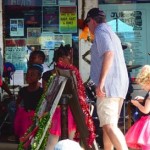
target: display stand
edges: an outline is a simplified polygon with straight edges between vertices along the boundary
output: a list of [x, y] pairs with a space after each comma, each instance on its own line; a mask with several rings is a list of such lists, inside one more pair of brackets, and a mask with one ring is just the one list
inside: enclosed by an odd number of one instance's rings
[[57, 69], [60, 76], [63, 76], [68, 78], [66, 85], [64, 89], [64, 93], [62, 94], [71, 95], [72, 95], [69, 100], [68, 106], [69, 105], [73, 115], [75, 121], [77, 126], [78, 131], [79, 131], [81, 142], [86, 150], [94, 150], [96, 149], [94, 143], [91, 149], [90, 147], [89, 147], [86, 139], [88, 138], [89, 134], [88, 128], [87, 127], [85, 121], [84, 115], [79, 102], [76, 86], [76, 79], [74, 75], [71, 71], [67, 70], [65, 70]]

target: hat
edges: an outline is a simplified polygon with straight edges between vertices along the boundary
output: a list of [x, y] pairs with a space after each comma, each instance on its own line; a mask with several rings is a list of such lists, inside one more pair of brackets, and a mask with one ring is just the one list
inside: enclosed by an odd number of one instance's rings
[[98, 8], [93, 8], [88, 11], [86, 19], [85, 18], [84, 22], [87, 23], [91, 20], [89, 19], [92, 18], [99, 16], [102, 17], [106, 17], [104, 12]]
[[76, 142], [72, 140], [66, 139], [64, 140], [62, 140], [57, 143], [54, 148], [54, 150], [82, 150], [82, 149], [79, 144], [79, 143]]
[[29, 65], [28, 69], [35, 68], [33, 69], [37, 69], [41, 74], [43, 71], [43, 66], [40, 64], [31, 64], [33, 65]]
[[14, 65], [13, 64], [9, 62], [5, 62], [4, 64], [3, 77], [7, 77], [11, 79], [13, 77], [11, 77], [15, 71], [16, 70]]

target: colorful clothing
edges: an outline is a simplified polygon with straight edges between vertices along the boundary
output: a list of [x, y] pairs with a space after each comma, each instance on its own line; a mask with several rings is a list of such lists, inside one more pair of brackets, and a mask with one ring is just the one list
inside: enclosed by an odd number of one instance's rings
[[15, 135], [18, 137], [22, 137], [27, 130], [32, 124], [33, 123], [34, 111], [32, 110], [28, 112], [22, 107], [20, 107], [17, 109], [16, 116], [14, 122], [14, 127]]
[[24, 134], [31, 125], [32, 125], [33, 121], [34, 113], [38, 103], [40, 99], [43, 92], [43, 90], [40, 86], [36, 91], [29, 92], [27, 89], [27, 87], [23, 87], [19, 92], [19, 96], [20, 96], [22, 100], [21, 103], [22, 106], [17, 109], [15, 118], [14, 123], [14, 129], [16, 136], [20, 137], [24, 135]]
[[[52, 118], [51, 125], [49, 131], [50, 133], [57, 136], [61, 136], [61, 108], [58, 104], [58, 107], [56, 109]], [[69, 107], [68, 108], [68, 135], [71, 131], [76, 130], [76, 125], [74, 119], [72, 115], [72, 113]], [[53, 75], [54, 70], [50, 70], [52, 71], [48, 71], [44, 73], [43, 74], [42, 78], [44, 81], [48, 81], [48, 80], [51, 75]]]
[[[143, 114], [143, 116], [132, 126], [131, 127], [127, 132], [125, 136], [128, 147], [135, 149], [141, 149], [142, 147], [142, 150], [150, 150], [150, 112], [147, 114]], [[145, 99], [142, 105], [144, 105], [146, 100]], [[150, 96], [149, 97], [150, 99]]]
[[[62, 107], [58, 106], [55, 111], [54, 116], [53, 114], [51, 126], [49, 132], [54, 135], [61, 136], [61, 108]], [[68, 134], [72, 131], [76, 130], [76, 127], [73, 116], [72, 117], [72, 113], [69, 107], [68, 108]]]

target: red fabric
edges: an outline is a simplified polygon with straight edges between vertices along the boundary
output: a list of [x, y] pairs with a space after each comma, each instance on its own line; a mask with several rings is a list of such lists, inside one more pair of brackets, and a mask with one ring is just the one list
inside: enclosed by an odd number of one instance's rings
[[[57, 107], [54, 114], [52, 118], [52, 123], [50, 129], [50, 131], [49, 132], [54, 135], [60, 136], [61, 134], [61, 107]], [[74, 130], [76, 130], [76, 125], [74, 121], [74, 119], [72, 115], [72, 113], [69, 107], [68, 108], [68, 133], [69, 133]]]
[[19, 107], [16, 113], [14, 124], [14, 128], [16, 136], [20, 137], [19, 138], [23, 136], [28, 129], [32, 124], [33, 123], [34, 111], [27, 112], [23, 107]]
[[3, 83], [2, 78], [0, 75], [0, 87], [1, 87]]

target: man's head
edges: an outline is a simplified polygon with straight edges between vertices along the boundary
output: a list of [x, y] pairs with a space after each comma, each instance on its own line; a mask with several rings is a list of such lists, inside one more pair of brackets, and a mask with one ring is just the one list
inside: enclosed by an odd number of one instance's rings
[[99, 24], [107, 22], [106, 21], [106, 17], [104, 12], [98, 8], [92, 8], [92, 10], [91, 8], [87, 14], [87, 16], [85, 20], [84, 19], [85, 24], [87, 24], [89, 29], [92, 34], [94, 34], [96, 28]]
[[106, 22], [106, 16], [104, 12], [98, 8], [93, 8], [88, 11], [86, 19], [84, 21], [87, 25], [88, 21], [89, 23], [91, 19], [94, 19], [97, 23], [101, 23]]

